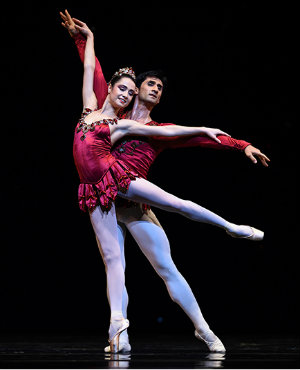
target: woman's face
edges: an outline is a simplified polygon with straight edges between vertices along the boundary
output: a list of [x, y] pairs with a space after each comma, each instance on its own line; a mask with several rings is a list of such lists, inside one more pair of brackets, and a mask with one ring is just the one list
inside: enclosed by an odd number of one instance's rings
[[120, 79], [113, 85], [115, 86], [110, 86], [109, 91], [111, 104], [116, 108], [123, 108], [128, 106], [136, 92], [136, 86], [134, 82], [129, 78], [128, 77], [124, 77]]

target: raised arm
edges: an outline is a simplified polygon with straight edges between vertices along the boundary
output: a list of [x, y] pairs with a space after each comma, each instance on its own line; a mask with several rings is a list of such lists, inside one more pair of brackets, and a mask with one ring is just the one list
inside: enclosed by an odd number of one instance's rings
[[81, 25], [77, 24], [75, 26], [81, 33], [85, 35], [87, 40], [86, 43], [84, 59], [84, 66], [83, 85], [82, 90], [83, 106], [88, 107], [92, 109], [97, 109], [97, 101], [96, 96], [93, 89], [93, 85], [95, 65], [94, 39], [93, 34], [87, 26], [87, 25], [80, 21]]
[[[62, 20], [62, 24], [68, 31], [71, 36], [75, 42], [81, 61], [84, 62], [85, 51], [86, 43], [86, 37], [80, 32], [76, 29], [75, 25], [77, 24], [80, 26], [81, 21], [75, 18], [71, 17], [67, 10], [65, 10], [65, 14], [61, 12], [60, 13]], [[108, 87], [99, 61], [97, 57], [95, 56], [94, 86], [93, 87], [98, 103], [98, 107], [102, 107], [108, 93]]]

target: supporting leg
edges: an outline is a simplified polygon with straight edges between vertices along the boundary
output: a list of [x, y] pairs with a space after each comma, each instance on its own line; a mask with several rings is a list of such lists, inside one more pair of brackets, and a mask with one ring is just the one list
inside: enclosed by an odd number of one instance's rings
[[125, 284], [124, 267], [122, 261], [118, 238], [118, 231], [114, 204], [111, 211], [107, 213], [102, 212], [101, 208], [98, 207], [90, 213], [90, 218], [94, 231], [99, 242], [98, 244], [105, 266], [107, 278], [107, 288], [108, 296], [111, 312], [111, 318], [109, 332], [109, 338], [111, 351], [119, 351], [119, 335], [125, 330], [129, 324], [127, 320], [124, 319], [122, 311], [122, 300]]

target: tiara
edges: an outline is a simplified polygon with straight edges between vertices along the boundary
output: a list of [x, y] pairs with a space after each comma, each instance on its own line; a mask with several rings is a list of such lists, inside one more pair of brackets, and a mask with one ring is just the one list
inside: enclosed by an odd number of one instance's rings
[[132, 68], [133, 67], [123, 67], [125, 68], [120, 68], [117, 72], [116, 71], [112, 77], [113, 80], [114, 77], [121, 76], [124, 74], [126, 74], [132, 77], [135, 82], [136, 78], [135, 73]]

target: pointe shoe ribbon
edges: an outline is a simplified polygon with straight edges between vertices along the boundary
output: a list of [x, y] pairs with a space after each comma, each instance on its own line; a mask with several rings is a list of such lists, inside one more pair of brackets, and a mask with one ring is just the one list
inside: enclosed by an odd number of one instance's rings
[[119, 340], [120, 334], [129, 327], [129, 320], [127, 319], [122, 319], [119, 327], [112, 337], [108, 340], [111, 354], [112, 353], [118, 353], [120, 350], [120, 344], [121, 342]]
[[[119, 352], [130, 352], [131, 350], [131, 345], [127, 342], [122, 342], [120, 339], [119, 344]], [[104, 352], [109, 353], [111, 352], [110, 346], [108, 346], [104, 348]]]
[[201, 337], [201, 336], [195, 329], [195, 335], [197, 339], [199, 339], [205, 343], [211, 352], [226, 352], [226, 350], [223, 344], [219, 338], [217, 337], [216, 341], [210, 342]]
[[226, 233], [234, 238], [246, 239], [254, 241], [259, 241], [263, 240], [264, 236], [264, 232], [253, 227], [249, 226], [251, 230], [251, 234], [247, 236], [240, 236], [233, 233], [227, 230], [226, 229]]

